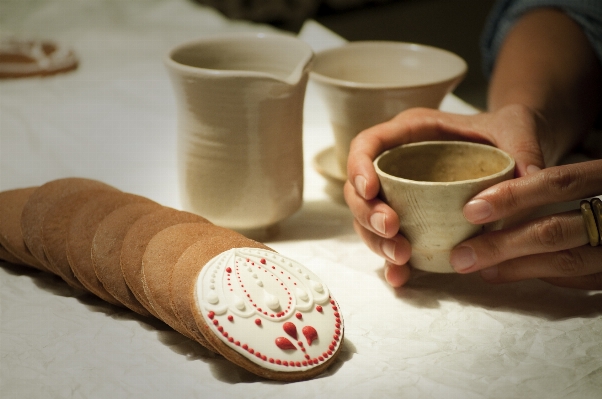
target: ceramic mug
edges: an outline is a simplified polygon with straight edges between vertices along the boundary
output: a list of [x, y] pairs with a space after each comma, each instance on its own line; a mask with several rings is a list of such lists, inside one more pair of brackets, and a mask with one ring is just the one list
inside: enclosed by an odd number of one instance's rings
[[359, 41], [317, 52], [310, 76], [311, 82], [315, 84], [327, 108], [334, 135], [334, 150], [341, 172], [346, 173], [347, 158], [351, 141], [359, 132], [390, 119], [402, 111], [414, 107], [438, 108], [445, 96], [461, 82], [467, 71], [467, 64], [461, 57], [448, 51], [430, 46], [400, 42], [378, 41]]
[[302, 135], [303, 105], [309, 70], [313, 59], [313, 52], [306, 43], [292, 36], [276, 34], [232, 34], [206, 38], [177, 46], [169, 52], [165, 60], [174, 89], [177, 109], [178, 165], [181, 198], [184, 209], [201, 215], [215, 224], [236, 230], [251, 230], [268, 228], [288, 217], [301, 207], [303, 192], [303, 166]]
[[381, 186], [380, 196], [399, 215], [400, 225], [399, 232], [408, 239], [412, 246], [412, 254], [409, 262], [414, 268], [426, 271], [446, 273], [454, 271], [449, 262], [450, 251], [459, 243], [484, 231], [499, 228], [501, 224], [476, 225], [469, 223], [463, 216], [462, 209], [471, 198], [488, 187], [513, 177], [515, 162], [508, 154], [492, 146], [467, 142], [443, 141], [409, 143], [384, 152], [375, 159], [374, 164]]

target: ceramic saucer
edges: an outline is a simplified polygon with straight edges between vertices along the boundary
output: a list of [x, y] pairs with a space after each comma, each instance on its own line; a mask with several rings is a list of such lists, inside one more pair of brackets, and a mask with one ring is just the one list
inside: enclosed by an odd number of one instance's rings
[[321, 174], [325, 178], [330, 181], [339, 184], [344, 184], [347, 178], [345, 172], [343, 172], [337, 162], [334, 147], [328, 147], [317, 153], [313, 159], [313, 165], [317, 172]]

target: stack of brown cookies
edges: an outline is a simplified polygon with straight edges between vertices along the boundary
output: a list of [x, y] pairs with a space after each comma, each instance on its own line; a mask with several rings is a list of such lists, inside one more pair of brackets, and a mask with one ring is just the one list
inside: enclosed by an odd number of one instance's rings
[[0, 259], [56, 274], [72, 287], [83, 289], [116, 306], [128, 308], [141, 315], [157, 317], [180, 333], [252, 372], [266, 378], [289, 381], [311, 378], [326, 369], [338, 355], [343, 338], [343, 323], [337, 304], [324, 284], [310, 270], [264, 245], [231, 230], [216, 226], [201, 216], [163, 206], [147, 198], [121, 191], [99, 181], [81, 178], [63, 178], [39, 186], [0, 192]]

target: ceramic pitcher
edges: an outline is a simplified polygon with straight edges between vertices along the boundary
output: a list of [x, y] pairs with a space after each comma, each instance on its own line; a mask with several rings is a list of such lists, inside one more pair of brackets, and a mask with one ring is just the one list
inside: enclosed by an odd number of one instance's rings
[[303, 184], [302, 122], [304, 97], [313, 55], [311, 48], [304, 42], [292, 36], [273, 34], [237, 34], [206, 38], [180, 45], [170, 51], [165, 60], [175, 93], [177, 112], [177, 143], [180, 190], [183, 208], [199, 214], [218, 225], [237, 230], [251, 230], [267, 228], [278, 223], [298, 210], [302, 204]]

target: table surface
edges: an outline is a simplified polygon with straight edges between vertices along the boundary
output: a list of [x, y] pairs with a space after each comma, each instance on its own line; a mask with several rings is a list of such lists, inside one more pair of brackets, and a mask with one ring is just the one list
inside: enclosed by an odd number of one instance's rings
[[[340, 303], [346, 327], [341, 356], [327, 372], [313, 380], [288, 384], [265, 381], [216, 356], [161, 323], [106, 304], [93, 296], [74, 291], [56, 277], [0, 262], [0, 398], [166, 398], [183, 397], [306, 398], [433, 397], [460, 398], [498, 397], [595, 398], [602, 390], [602, 293], [557, 288], [536, 280], [492, 287], [475, 276], [416, 273], [408, 286], [394, 291], [383, 281], [383, 261], [368, 250], [353, 230], [351, 213], [341, 200], [340, 185], [327, 181], [313, 168], [314, 157], [334, 142], [324, 109], [311, 84], [307, 93], [304, 126], [305, 176], [304, 206], [297, 213], [280, 224], [278, 232], [264, 241], [274, 249], [303, 263], [320, 276]], [[0, 81], [0, 190], [37, 185], [60, 177], [78, 176], [96, 179], [179, 209], [175, 152], [175, 104], [162, 57], [174, 44], [211, 34], [238, 31], [275, 31], [267, 26], [229, 20], [212, 10], [188, 1], [14, 1], [0, 0], [0, 33], [26, 37], [50, 38], [73, 47], [82, 61], [76, 72], [45, 78]], [[299, 35], [317, 50], [342, 43], [343, 39], [310, 20]], [[450, 94], [441, 107], [451, 112], [472, 113], [476, 110]]]

